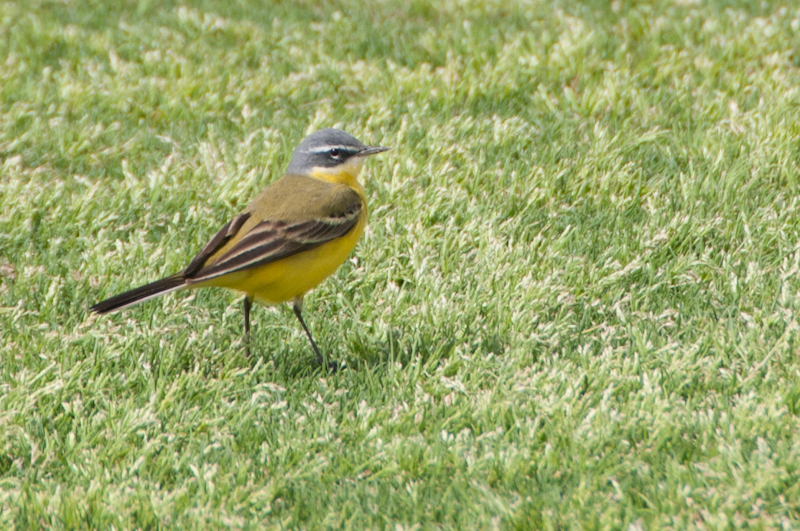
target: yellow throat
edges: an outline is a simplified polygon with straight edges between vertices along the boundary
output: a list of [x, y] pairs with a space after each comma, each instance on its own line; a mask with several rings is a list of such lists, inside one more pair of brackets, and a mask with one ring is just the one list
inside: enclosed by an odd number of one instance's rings
[[332, 168], [317, 166], [312, 169], [309, 175], [314, 178], [325, 181], [338, 184], [343, 184], [357, 191], [363, 197], [363, 189], [358, 180], [364, 161], [362, 157], [353, 157], [342, 164]]

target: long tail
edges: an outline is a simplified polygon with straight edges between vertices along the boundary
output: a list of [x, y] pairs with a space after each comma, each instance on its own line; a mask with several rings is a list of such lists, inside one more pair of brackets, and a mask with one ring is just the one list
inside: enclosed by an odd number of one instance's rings
[[183, 274], [177, 274], [134, 289], [101, 301], [90, 308], [91, 311], [101, 314], [107, 313], [119, 310], [182, 288], [186, 286], [186, 281]]

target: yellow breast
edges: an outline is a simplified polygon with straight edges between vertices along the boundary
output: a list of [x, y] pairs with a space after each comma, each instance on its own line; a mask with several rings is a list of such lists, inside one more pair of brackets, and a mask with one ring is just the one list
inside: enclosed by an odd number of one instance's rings
[[346, 235], [315, 248], [254, 269], [233, 274], [225, 277], [225, 286], [250, 295], [260, 302], [271, 304], [289, 301], [301, 296], [315, 287], [334, 272], [348, 257], [363, 233], [367, 219], [367, 212], [365, 207], [357, 225]]

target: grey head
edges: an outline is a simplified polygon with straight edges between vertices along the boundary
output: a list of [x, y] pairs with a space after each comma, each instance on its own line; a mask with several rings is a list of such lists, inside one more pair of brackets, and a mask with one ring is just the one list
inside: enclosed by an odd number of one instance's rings
[[335, 129], [323, 129], [314, 132], [305, 138], [295, 150], [286, 173], [306, 175], [315, 167], [332, 168], [346, 163], [355, 157], [362, 157], [387, 151], [389, 148], [377, 146], [373, 147], [364, 145], [358, 140], [346, 132]]

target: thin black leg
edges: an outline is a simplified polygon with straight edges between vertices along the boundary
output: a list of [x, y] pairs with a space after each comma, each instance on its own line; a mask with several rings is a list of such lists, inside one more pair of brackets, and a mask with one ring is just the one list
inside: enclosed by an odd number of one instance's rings
[[302, 316], [302, 302], [298, 303], [296, 300], [293, 305], [293, 310], [295, 314], [300, 322], [308, 337], [314, 350], [316, 355], [317, 361], [321, 366], [325, 363], [322, 355], [313, 338]]
[[246, 356], [250, 358], [250, 313], [252, 302], [249, 296], [245, 296], [243, 302], [245, 325], [245, 342]]

